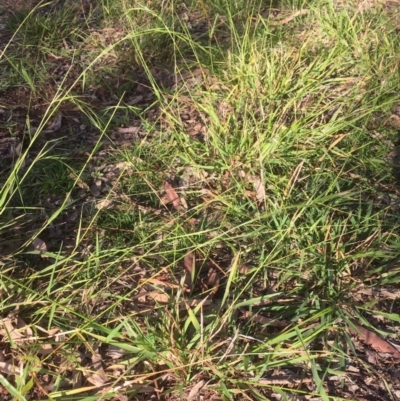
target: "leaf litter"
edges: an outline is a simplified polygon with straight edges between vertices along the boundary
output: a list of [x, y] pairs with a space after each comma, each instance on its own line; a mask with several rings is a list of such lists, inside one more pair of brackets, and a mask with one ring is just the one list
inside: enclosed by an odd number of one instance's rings
[[182, 206], [181, 198], [180, 197], [172, 186], [171, 184], [166, 181], [164, 183], [164, 189], [166, 193], [167, 197], [167, 204], [171, 203], [173, 207], [177, 210], [180, 210]]
[[389, 354], [394, 358], [400, 359], [400, 352], [394, 346], [374, 332], [355, 322], [356, 321], [351, 321], [352, 327], [349, 326], [348, 330], [351, 334], [360, 338], [362, 342], [371, 347], [376, 351], [380, 353], [385, 353]]

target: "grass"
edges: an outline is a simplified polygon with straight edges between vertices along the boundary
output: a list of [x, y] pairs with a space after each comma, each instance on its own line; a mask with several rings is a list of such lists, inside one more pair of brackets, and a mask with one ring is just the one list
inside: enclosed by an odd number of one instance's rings
[[[383, 2], [287, 1], [267, 5], [263, 1], [133, 2], [127, 0], [83, 2], [77, 0], [64, 5], [60, 1], [41, 2], [35, 7], [2, 14], [7, 41], [1, 54], [0, 134], [10, 141], [1, 161], [0, 220], [2, 336], [0, 382], [12, 399], [86, 400], [115, 399], [197, 399], [261, 400], [308, 396], [324, 399], [359, 399], [367, 385], [348, 370], [349, 364], [376, 381], [366, 391], [393, 394], [388, 371], [379, 375], [349, 330], [356, 322], [382, 335], [398, 331], [398, 301], [363, 295], [363, 290], [380, 288], [394, 292], [399, 280], [399, 194], [396, 161], [397, 132], [394, 108], [399, 104], [399, 41], [395, 5]], [[351, 380], [359, 380], [359, 393], [349, 390]]]

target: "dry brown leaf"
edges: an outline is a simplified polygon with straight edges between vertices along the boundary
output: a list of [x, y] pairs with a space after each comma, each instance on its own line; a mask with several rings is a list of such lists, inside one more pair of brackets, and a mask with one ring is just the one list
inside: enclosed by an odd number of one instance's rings
[[[259, 176], [247, 175], [242, 171], [238, 173], [240, 177], [245, 179], [252, 184], [254, 189], [256, 193], [255, 197], [258, 204], [264, 201], [266, 197], [266, 193], [264, 184], [262, 180]], [[254, 197], [254, 193], [251, 191], [245, 190], [245, 195], [248, 197]]]
[[113, 206], [113, 201], [110, 199], [103, 199], [96, 204], [95, 208], [99, 210], [103, 210], [111, 208], [112, 204]]
[[9, 360], [7, 361], [5, 356], [3, 350], [0, 350], [0, 373], [4, 373], [8, 375], [19, 375], [21, 370], [12, 363], [9, 363], [13, 361], [11, 358], [6, 358]]
[[[22, 318], [18, 317], [15, 322], [15, 327], [12, 321], [16, 318], [7, 318], [2, 320], [2, 322], [4, 329], [0, 329], [0, 334], [4, 336], [10, 337], [10, 341], [17, 341], [21, 344], [22, 343], [31, 342], [36, 340], [34, 333], [30, 326], [27, 325]], [[53, 352], [52, 344], [41, 344], [38, 353], [44, 356], [49, 354]]]
[[308, 378], [306, 378], [292, 374], [293, 375], [274, 375], [267, 378], [263, 378], [259, 380], [259, 383], [278, 386], [286, 385], [290, 385], [292, 386], [295, 384], [308, 383], [312, 383], [314, 379]]
[[25, 329], [22, 331], [24, 331], [26, 336], [31, 337], [34, 335], [33, 331], [25, 322], [21, 317], [17, 317], [16, 325], [18, 329]]
[[[22, 152], [23, 146], [23, 142], [21, 142], [17, 144], [19, 145], [13, 146], [11, 147], [10, 151], [12, 156], [20, 156]], [[21, 167], [25, 167], [25, 163], [23, 161], [23, 165], [21, 165]]]
[[[101, 359], [100, 355], [96, 354], [94, 354], [92, 358], [92, 362], [94, 360], [93, 364], [93, 368], [96, 372], [92, 374], [86, 376], [86, 379], [92, 384], [97, 387], [102, 387], [108, 380], [108, 378], [104, 371], [101, 363]], [[99, 358], [100, 356], [100, 360], [95, 360]]]
[[167, 294], [153, 292], [148, 294], [148, 296], [152, 298], [155, 301], [161, 303], [166, 303], [170, 302], [170, 298]]
[[256, 192], [256, 199], [259, 203], [265, 200], [266, 194], [264, 185], [261, 179], [257, 177], [256, 177], [253, 182], [253, 185]]
[[180, 197], [180, 201], [183, 207], [183, 208], [187, 210], [188, 209], [188, 205], [184, 197]]
[[51, 354], [53, 352], [53, 348], [51, 344], [41, 344], [41, 346], [38, 352], [40, 355], [45, 356]]
[[126, 355], [129, 352], [121, 348], [111, 344], [111, 345], [108, 346], [106, 353], [106, 355], [112, 359], [113, 360], [120, 359]]
[[246, 318], [250, 319], [255, 322], [266, 326], [270, 326], [275, 327], [284, 328], [290, 325], [290, 322], [289, 322], [285, 320], [278, 320], [266, 317], [259, 314], [244, 310], [241, 310], [242, 314], [243, 312], [243, 317]]
[[273, 26], [278, 26], [286, 24], [290, 22], [296, 18], [296, 17], [305, 15], [309, 13], [309, 10], [307, 9], [303, 9], [296, 11], [296, 12], [289, 16], [280, 20], [275, 20], [277, 21], [271, 20], [270, 19], [269, 24]]
[[209, 296], [210, 299], [215, 295], [218, 290], [218, 288], [220, 281], [220, 277], [218, 272], [216, 268], [212, 267], [210, 267], [207, 274], [207, 280], [206, 284], [208, 289], [211, 289]]
[[98, 347], [96, 347], [95, 352], [96, 353], [92, 354], [92, 365], [94, 370], [97, 371], [101, 369], [102, 369], [102, 358], [100, 354], [98, 352]]
[[154, 291], [150, 292], [146, 292], [138, 294], [138, 296], [136, 298], [141, 302], [146, 302], [147, 298], [148, 297], [152, 298], [155, 301], [161, 303], [166, 303], [170, 302], [170, 298], [167, 294], [161, 293]]
[[74, 389], [79, 389], [83, 387], [84, 380], [82, 371], [77, 369], [73, 369], [72, 372], [72, 379], [71, 377], [72, 387]]
[[358, 4], [357, 9], [358, 12], [362, 12], [370, 9], [375, 7], [376, 6], [376, 2], [373, 0], [363, 0]]
[[91, 192], [93, 196], [98, 197], [101, 193], [101, 188], [102, 184], [101, 180], [97, 180], [91, 187], [90, 185], [90, 192]]
[[195, 260], [195, 256], [193, 252], [189, 252], [185, 255], [184, 260], [184, 267], [186, 272], [185, 279], [185, 285], [189, 291], [193, 291], [194, 280], [196, 272], [195, 273], [196, 268], [195, 265], [196, 261]]
[[117, 163], [114, 167], [115, 170], [118, 170], [118, 172], [122, 172], [123, 170], [124, 175], [126, 175], [130, 176], [133, 174], [133, 170], [132, 169], [133, 163], [125, 161], [126, 162], [121, 162]]
[[139, 280], [140, 285], [141, 284], [153, 284], [157, 286], [170, 288], [173, 289], [177, 289], [181, 287], [177, 284], [169, 282], [164, 280], [160, 280], [156, 278], [143, 278]]
[[11, 375], [19, 375], [20, 373], [20, 369], [10, 363], [4, 362], [0, 362], [0, 372], [4, 374]]
[[367, 345], [372, 347], [376, 351], [382, 353], [387, 353], [391, 354], [395, 358], [400, 358], [400, 352], [391, 344], [385, 340], [381, 338], [378, 334], [352, 321], [352, 323], [356, 328], [349, 327], [349, 332], [353, 335], [357, 336]]
[[139, 95], [135, 96], [129, 99], [127, 102], [128, 105], [134, 105], [141, 102], [144, 98], [144, 96], [142, 95]]
[[50, 121], [46, 126], [46, 128], [41, 132], [46, 133], [52, 133], [56, 131], [61, 127], [62, 117], [61, 115], [58, 115]]
[[192, 401], [196, 399], [197, 401], [200, 390], [204, 387], [206, 381], [202, 380], [200, 381], [194, 385], [189, 394], [187, 398], [187, 401]]
[[35, 238], [32, 244], [35, 251], [46, 252], [47, 250], [47, 246], [45, 242], [39, 238], [37, 238], [39, 237]]
[[179, 195], [177, 194], [175, 190], [168, 182], [164, 182], [164, 189], [169, 200], [172, 204], [175, 209], [178, 210], [180, 206], [181, 202]]
[[89, 189], [89, 186], [77, 176], [71, 171], [70, 171], [68, 175], [72, 180], [76, 182], [77, 186], [82, 189], [87, 190]]
[[239, 273], [244, 275], [245, 274], [249, 273], [252, 270], [249, 267], [244, 264], [241, 264], [239, 267]]
[[390, 121], [391, 125], [395, 128], [400, 128], [400, 117], [398, 115], [394, 114], [393, 113], [390, 117]]
[[10, 318], [6, 318], [1, 321], [0, 325], [3, 326], [3, 329], [0, 329], [0, 334], [8, 338], [13, 341], [16, 341], [24, 339], [25, 337], [12, 323], [11, 319]]
[[[20, 333], [25, 335], [24, 336], [26, 341], [33, 341], [35, 336], [33, 331], [30, 326], [27, 325], [24, 320], [20, 317], [18, 317], [17, 320], [16, 325]], [[51, 344], [41, 344], [41, 346], [39, 350], [38, 349], [38, 353], [44, 356], [51, 354], [53, 351]], [[40, 326], [39, 329], [41, 329]]]
[[370, 288], [359, 288], [355, 294], [354, 293], [354, 298], [358, 300], [362, 300], [362, 295], [367, 295], [370, 297], [377, 298], [380, 300], [388, 299], [393, 300], [400, 298], [400, 290], [391, 288], [383, 287], [374, 287]]
[[120, 133], [137, 134], [139, 132], [140, 128], [140, 127], [135, 126], [132, 126], [128, 127], [121, 127], [117, 128], [117, 131]]
[[63, 333], [58, 333], [60, 334], [56, 334], [54, 339], [56, 343], [57, 342], [62, 342], [66, 341], [66, 335]]
[[[190, 300], [183, 298], [178, 303], [180, 310], [186, 310], [184, 309], [199, 307], [199, 305], [211, 307], [220, 308], [220, 301], [210, 299], [207, 297], [196, 299], [190, 299]], [[161, 293], [154, 291], [151, 292], [142, 292], [133, 297], [133, 300], [137, 300], [140, 302], [146, 302], [148, 297], [159, 303], [168, 303], [174, 300], [166, 294]]]

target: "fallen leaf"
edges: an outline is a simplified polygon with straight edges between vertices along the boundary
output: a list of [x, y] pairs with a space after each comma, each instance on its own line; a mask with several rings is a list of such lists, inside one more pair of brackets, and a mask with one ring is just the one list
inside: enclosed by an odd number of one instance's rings
[[53, 352], [53, 348], [51, 344], [41, 344], [41, 346], [38, 352], [40, 355], [45, 356], [51, 354]]
[[4, 362], [0, 362], [0, 372], [4, 374], [11, 375], [19, 375], [20, 373], [20, 369], [10, 363]]
[[378, 287], [366, 288], [361, 288], [357, 290], [356, 298], [362, 300], [362, 295], [367, 295], [370, 297], [379, 298], [379, 300], [390, 299], [390, 300], [394, 300], [398, 298], [400, 298], [400, 290], [387, 287], [383, 287], [377, 286]]
[[75, 389], [79, 389], [83, 387], [84, 380], [82, 371], [77, 369], [73, 369], [71, 373], [71, 378], [72, 388]]
[[239, 267], [239, 273], [244, 275], [245, 274], [249, 273], [252, 270], [249, 267], [244, 264], [241, 264]]
[[363, 0], [358, 4], [357, 9], [358, 12], [362, 12], [370, 9], [377, 5], [376, 4], [373, 0]]
[[105, 354], [113, 360], [120, 359], [126, 355], [129, 352], [121, 348], [111, 344], [112, 345], [109, 345], [107, 350]]
[[107, 378], [104, 373], [105, 378], [104, 376], [97, 373], [93, 373], [95, 374], [89, 375], [85, 378], [93, 385], [97, 387], [102, 387], [105, 383], [107, 380]]
[[[15, 323], [16, 327], [12, 324], [12, 321], [9, 317], [7, 320], [3, 320], [3, 323], [11, 338], [15, 341], [24, 342], [24, 343], [34, 341], [35, 337], [34, 333], [30, 326], [26, 324], [24, 320], [18, 316]], [[40, 349], [39, 347], [38, 353], [43, 356], [51, 354], [53, 352], [53, 348], [51, 344], [40, 344]]]
[[390, 353], [395, 358], [400, 358], [400, 353], [395, 347], [385, 340], [381, 338], [378, 334], [358, 324], [353, 321], [350, 322], [354, 325], [354, 328], [348, 327], [349, 332], [353, 335], [357, 336], [367, 345], [372, 347], [376, 351], [382, 353]]
[[75, 181], [79, 188], [87, 190], [89, 189], [89, 186], [84, 182], [77, 176], [72, 172], [71, 171], [68, 175], [71, 179]]
[[117, 132], [127, 134], [137, 134], [139, 132], [140, 128], [140, 127], [135, 126], [132, 126], [128, 127], [121, 127], [117, 128]]
[[7, 318], [4, 319], [0, 321], [0, 325], [4, 326], [2, 327], [4, 328], [0, 329], [0, 334], [4, 336], [4, 337], [8, 337], [11, 341], [16, 341], [20, 340], [25, 339], [25, 337], [12, 323], [11, 319], [7, 317]]
[[135, 96], [129, 99], [127, 103], [129, 105], [134, 105], [140, 102], [144, 99], [144, 96], [142, 95], [139, 95]]
[[55, 342], [62, 342], [66, 341], [66, 335], [63, 333], [59, 333], [55, 335]]
[[34, 239], [32, 244], [35, 251], [46, 252], [47, 250], [47, 246], [45, 242], [39, 238], [38, 237]]
[[102, 359], [101, 355], [97, 352], [95, 352], [92, 356], [92, 368], [95, 373], [87, 375], [86, 378], [89, 382], [97, 387], [100, 387], [104, 385], [108, 380], [108, 378], [104, 371], [102, 364]]
[[208, 290], [212, 290], [209, 293], [209, 299], [214, 298], [212, 297], [216, 294], [220, 282], [220, 278], [217, 269], [214, 267], [210, 267], [207, 273], [207, 277], [206, 284]]
[[52, 133], [59, 129], [61, 127], [62, 117], [63, 116], [59, 115], [57, 116], [51, 120], [42, 132], [45, 133]]
[[181, 203], [179, 195], [177, 194], [175, 190], [168, 182], [164, 182], [164, 189], [170, 202], [171, 202], [173, 206], [177, 211], [179, 208]]
[[283, 328], [290, 326], [290, 322], [285, 320], [279, 320], [263, 316], [257, 313], [255, 313], [241, 309], [241, 311], [243, 314], [243, 318], [249, 319], [253, 322], [266, 326], [276, 327]]
[[156, 278], [143, 278], [139, 280], [140, 285], [141, 284], [152, 284], [156, 286], [163, 287], [171, 288], [172, 289], [176, 289], [180, 287], [178, 284], [167, 282], [169, 281], [160, 280]]
[[238, 173], [239, 178], [244, 179], [246, 176], [246, 174], [244, 170], [240, 170]]
[[192, 291], [193, 289], [194, 280], [195, 276], [195, 256], [193, 252], [189, 252], [185, 255], [184, 260], [184, 267], [186, 272], [185, 279], [185, 285], [189, 291]]
[[133, 174], [132, 167], [132, 163], [130, 162], [124, 161], [126, 162], [120, 162], [115, 165], [115, 168], [119, 170], [119, 171], [123, 171], [125, 173], [129, 173], [129, 176], [132, 172]]
[[25, 332], [25, 336], [31, 337], [34, 335], [33, 331], [25, 322], [21, 317], [17, 317], [16, 325], [19, 330], [22, 331], [21, 329], [25, 329], [23, 331]]
[[183, 207], [183, 208], [187, 210], [188, 209], [188, 205], [186, 201], [183, 197], [180, 197], [180, 201]]
[[167, 294], [154, 292], [152, 292], [148, 294], [154, 301], [162, 303], [166, 303], [170, 302], [170, 298]]
[[286, 24], [290, 22], [294, 19], [299, 16], [302, 16], [308, 14], [309, 10], [307, 9], [302, 9], [300, 10], [299, 10], [294, 13], [286, 18], [279, 20], [274, 21], [272, 20], [269, 21], [269, 24], [273, 26], [277, 26]]
[[142, 292], [138, 294], [134, 297], [134, 299], [138, 299], [139, 302], [145, 302], [147, 301], [147, 297], [151, 298], [155, 301], [161, 303], [166, 303], [170, 302], [170, 298], [167, 294], [156, 292], [158, 291], [152, 291], [150, 292]]
[[267, 384], [271, 385], [280, 386], [284, 385], [288, 386], [292, 386], [296, 384], [312, 383], [313, 379], [309, 378], [306, 378], [292, 374], [287, 374], [289, 375], [274, 375], [270, 376], [267, 378], [263, 378], [259, 380], [259, 383]]
[[113, 201], [109, 199], [105, 199], [100, 201], [95, 205], [96, 209], [101, 210], [108, 209], [112, 206], [113, 202]]
[[97, 180], [90, 188], [90, 193], [91, 191], [92, 195], [96, 197], [100, 195], [101, 193], [101, 180]]
[[[23, 146], [23, 142], [21, 142], [19, 143], [14, 148], [14, 145], [11, 149], [12, 156], [19, 156], [21, 155]], [[20, 167], [25, 167], [23, 166], [22, 166]]]
[[187, 401], [192, 401], [196, 399], [197, 401], [200, 390], [204, 387], [205, 383], [205, 381], [203, 380], [201, 380], [193, 386], [187, 398]]
[[256, 198], [257, 202], [261, 202], [265, 200], [266, 194], [264, 185], [260, 178], [255, 178], [253, 182], [253, 186], [256, 192]]

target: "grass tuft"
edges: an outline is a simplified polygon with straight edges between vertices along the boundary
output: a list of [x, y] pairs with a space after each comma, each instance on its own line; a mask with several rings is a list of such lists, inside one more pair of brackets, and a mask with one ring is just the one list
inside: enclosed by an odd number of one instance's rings
[[[398, 332], [399, 233], [398, 136], [400, 108], [398, 13], [392, 2], [343, 2], [330, 0], [266, 2], [259, 1], [133, 2], [129, 0], [102, 1], [38, 2], [19, 8], [18, 3], [1, 6], [0, 26], [5, 38], [0, 55], [0, 239], [1, 346], [0, 379], [4, 392], [20, 399], [164, 399], [257, 400], [315, 397], [322, 399], [355, 399], [376, 393], [388, 398], [394, 391], [389, 370], [376, 371], [372, 361], [381, 359], [383, 350], [395, 360], [398, 352], [385, 337]], [[387, 387], [378, 386], [383, 377]]]

